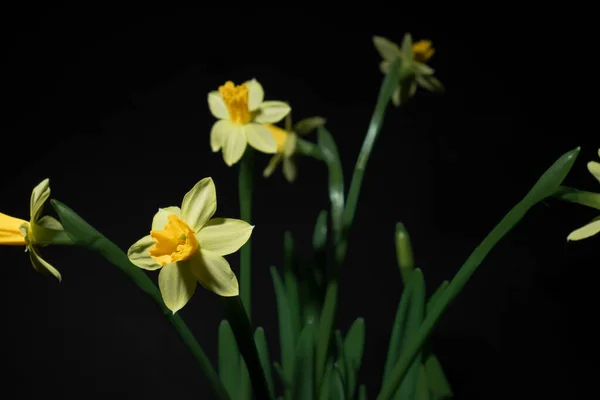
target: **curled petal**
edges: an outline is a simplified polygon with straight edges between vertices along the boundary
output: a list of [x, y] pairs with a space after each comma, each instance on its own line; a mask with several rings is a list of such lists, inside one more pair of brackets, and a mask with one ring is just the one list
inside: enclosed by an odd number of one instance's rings
[[149, 249], [153, 247], [156, 243], [149, 234], [148, 235], [139, 240], [130, 247], [127, 253], [129, 260], [135, 265], [140, 268], [147, 270], [156, 270], [162, 267], [150, 256]]
[[272, 157], [271, 158], [267, 166], [263, 172], [263, 177], [267, 177], [271, 176], [275, 169], [279, 164], [281, 162], [283, 155], [280, 153], [278, 153]]
[[50, 197], [49, 179], [47, 178], [41, 182], [33, 189], [30, 201], [30, 215], [31, 221], [37, 221], [39, 215], [42, 211], [45, 201]]
[[208, 95], [208, 100], [209, 108], [213, 116], [219, 119], [227, 120], [230, 119], [229, 112], [225, 103], [221, 95], [218, 91], [211, 91]]
[[589, 162], [588, 161], [587, 167], [590, 173], [599, 181], [600, 181], [600, 163], [593, 161]]
[[398, 56], [400, 55], [400, 49], [398, 45], [383, 37], [377, 36], [373, 36], [373, 43], [378, 52], [384, 60], [391, 62]]
[[197, 280], [187, 264], [179, 262], [178, 263], [168, 264], [163, 267], [159, 273], [158, 282], [160, 291], [165, 304], [174, 314], [186, 305], [194, 293], [197, 285]]
[[296, 166], [292, 158], [286, 156], [283, 160], [283, 173], [287, 181], [291, 183], [295, 181], [297, 175], [297, 171]]
[[227, 255], [235, 252], [247, 242], [250, 237], [254, 227], [243, 220], [226, 218], [216, 218], [208, 221], [197, 234], [198, 241], [202, 250], [207, 250], [215, 253], [221, 256]]
[[567, 238], [568, 241], [576, 241], [588, 238], [595, 235], [600, 232], [600, 217], [596, 217], [593, 221], [586, 225], [570, 233]]
[[230, 267], [229, 263], [221, 256], [213, 252], [205, 250], [200, 250], [195, 256], [181, 263], [188, 265], [190, 270], [192, 271], [202, 286], [218, 295], [225, 297], [237, 296], [239, 293], [239, 288], [237, 279]]
[[217, 206], [216, 193], [216, 189], [212, 178], [208, 177], [199, 181], [184, 197], [181, 210], [182, 219], [194, 232], [198, 232], [201, 227], [213, 216], [216, 211]]
[[29, 246], [27, 247], [30, 259], [30, 260], [36, 270], [41, 273], [47, 274], [47, 273], [51, 274], [60, 282], [62, 279], [61, 275], [57, 269], [43, 259], [39, 254], [34, 246]]
[[279, 101], [264, 101], [260, 106], [257, 111], [254, 121], [261, 124], [273, 124], [278, 122], [285, 118], [287, 114], [291, 112], [291, 107], [287, 103]]

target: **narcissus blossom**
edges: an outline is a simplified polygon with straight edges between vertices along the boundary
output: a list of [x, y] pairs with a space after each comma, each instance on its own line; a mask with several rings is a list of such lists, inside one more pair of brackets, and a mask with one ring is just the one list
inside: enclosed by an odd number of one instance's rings
[[[571, 241], [575, 241], [585, 239], [595, 235], [600, 232], [600, 215], [599, 217], [594, 218], [591, 222], [584, 226], [575, 230], [568, 235], [567, 240]], [[587, 165], [589, 171], [600, 183], [600, 163], [594, 161], [590, 161]], [[600, 157], [600, 148], [598, 153]]]
[[279, 101], [264, 101], [264, 90], [257, 80], [253, 79], [236, 86], [231, 80], [219, 87], [218, 91], [213, 91], [208, 94], [208, 102], [211, 113], [220, 120], [215, 122], [211, 130], [210, 143], [213, 152], [222, 151], [224, 161], [227, 165], [231, 166], [239, 161], [243, 155], [248, 144], [257, 150], [269, 154], [274, 154], [277, 150], [277, 145], [273, 137], [264, 124], [274, 124], [282, 120], [292, 110], [287, 103]]
[[160, 270], [158, 281], [161, 294], [167, 307], [174, 313], [186, 305], [195, 291], [197, 283], [223, 297], [237, 296], [239, 292], [237, 279], [228, 262], [223, 256], [228, 255], [235, 252], [248, 241], [254, 227], [242, 220], [226, 218], [213, 218], [217, 205], [215, 184], [211, 178], [203, 178], [184, 197], [181, 207], [174, 206], [160, 209], [154, 216], [150, 233], [131, 246], [128, 251], [128, 256], [131, 262], [140, 268], [148, 270]]

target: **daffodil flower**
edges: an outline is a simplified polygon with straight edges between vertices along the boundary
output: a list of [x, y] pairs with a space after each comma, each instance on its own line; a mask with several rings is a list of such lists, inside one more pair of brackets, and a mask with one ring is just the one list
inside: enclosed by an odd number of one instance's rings
[[160, 292], [167, 307], [174, 313], [186, 305], [195, 291], [197, 282], [218, 295], [226, 297], [237, 296], [239, 292], [237, 279], [224, 256], [235, 252], [248, 241], [254, 227], [243, 220], [224, 218], [212, 218], [217, 208], [215, 184], [211, 178], [203, 178], [184, 197], [181, 207], [174, 206], [160, 209], [154, 216], [150, 233], [131, 246], [128, 251], [128, 257], [133, 264], [140, 268], [151, 271], [160, 269], [158, 280]]
[[436, 51], [432, 46], [432, 42], [428, 40], [422, 40], [418, 41], [413, 44], [411, 35], [408, 32], [404, 37], [401, 47], [387, 39], [379, 36], [373, 36], [373, 42], [375, 47], [383, 59], [379, 66], [382, 73], [387, 74], [392, 63], [399, 56], [401, 60], [401, 64], [400, 68], [406, 68], [409, 72], [407, 81], [402, 82], [393, 94], [392, 99], [395, 106], [399, 106], [415, 95], [418, 85], [432, 92], [439, 92], [444, 90], [443, 84], [434, 76], [434, 70], [426, 64]]
[[[567, 238], [568, 241], [576, 241], [588, 238], [595, 235], [600, 232], [600, 215], [586, 225], [582, 227], [577, 229], [569, 234]], [[587, 165], [589, 171], [600, 183], [600, 163], [594, 161], [590, 161]], [[600, 148], [598, 153], [600, 157]]]
[[318, 117], [307, 118], [300, 121], [292, 128], [291, 116], [289, 113], [286, 118], [286, 125], [285, 129], [269, 124], [265, 125], [274, 137], [277, 144], [277, 152], [272, 158], [263, 172], [263, 176], [267, 177], [271, 176], [277, 166], [281, 163], [283, 164], [283, 173], [287, 181], [291, 183], [295, 181], [297, 174], [297, 170], [294, 156], [296, 153], [298, 141], [301, 140], [297, 135], [306, 135], [319, 126], [325, 124], [325, 119]]
[[264, 124], [274, 124], [282, 120], [291, 110], [287, 103], [279, 101], [264, 101], [264, 90], [257, 80], [253, 79], [240, 85], [236, 85], [230, 81], [219, 87], [219, 91], [213, 91], [208, 94], [208, 102], [211, 113], [220, 120], [215, 122], [211, 130], [210, 142], [213, 153], [222, 150], [224, 162], [231, 167], [241, 159], [248, 144], [257, 150], [269, 154], [274, 154], [277, 150], [277, 144], [269, 131]]
[[71, 243], [66, 234], [60, 222], [51, 216], [45, 216], [40, 218], [45, 203], [50, 195], [49, 179], [45, 179], [33, 189], [30, 201], [30, 220], [27, 221], [0, 213], [0, 244], [4, 245], [25, 246], [25, 251], [29, 253], [29, 257], [32, 264], [36, 271], [46, 274], [51, 274], [60, 281], [63, 280], [59, 271], [41, 257], [38, 250], [37, 246], [45, 246], [49, 244], [64, 244]]

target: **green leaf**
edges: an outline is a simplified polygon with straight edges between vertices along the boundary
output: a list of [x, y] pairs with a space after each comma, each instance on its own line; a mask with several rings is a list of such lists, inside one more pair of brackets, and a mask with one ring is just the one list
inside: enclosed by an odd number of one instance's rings
[[222, 320], [219, 327], [218, 348], [219, 377], [228, 391], [230, 396], [235, 399], [239, 397], [240, 365], [240, 355], [238, 351], [237, 344], [230, 325], [227, 320]]
[[330, 382], [330, 400], [345, 400], [347, 396], [346, 395], [344, 389], [344, 385], [340, 369], [334, 367], [332, 371]]
[[322, 382], [320, 386], [319, 393], [319, 400], [330, 400], [330, 385], [333, 367], [333, 362], [331, 358], [327, 361], [327, 364]]
[[408, 274], [414, 269], [414, 260], [410, 237], [407, 232], [403, 223], [399, 222], [396, 225], [395, 239], [397, 260], [403, 282], [406, 282]]
[[284, 235], [284, 273], [285, 289], [292, 327], [292, 332], [294, 338], [300, 333], [300, 319], [299, 292], [298, 283], [294, 267], [294, 262], [295, 258], [294, 253], [294, 239], [290, 231], [286, 231]]
[[359, 388], [359, 400], [367, 400], [367, 389], [365, 385], [363, 384], [361, 384]]
[[419, 367], [419, 375], [418, 379], [417, 390], [415, 398], [417, 400], [428, 400], [430, 399], [428, 383], [428, 379], [425, 370], [424, 366], [421, 364]]
[[65, 230], [71, 241], [75, 244], [98, 252], [110, 262], [129, 277], [140, 289], [151, 297], [161, 309], [166, 318], [170, 321], [182, 340], [196, 360], [207, 378], [212, 388], [220, 399], [229, 400], [230, 398], [217, 373], [194, 336], [178, 313], [172, 313], [163, 302], [159, 289], [145, 273], [129, 261], [126, 253], [90, 225], [66, 205], [51, 198], [51, 203], [58, 215]]
[[342, 218], [344, 210], [344, 184], [343, 171], [336, 144], [333, 137], [325, 127], [321, 126], [318, 129], [318, 144], [328, 168], [329, 172], [329, 195], [331, 206], [331, 217], [333, 234], [336, 245], [341, 241], [342, 235]]
[[407, 373], [408, 368], [422, 348], [423, 343], [430, 334], [448, 306], [462, 290], [472, 275], [488, 254], [501, 239], [517, 224], [534, 205], [555, 193], [570, 170], [580, 150], [579, 147], [564, 154], [549, 168], [545, 172], [522, 200], [510, 210], [475, 250], [459, 270], [430, 311], [420, 327], [417, 336], [406, 345], [389, 378], [385, 381], [377, 400], [390, 400]]
[[328, 215], [327, 210], [322, 210], [319, 214], [317, 218], [313, 235], [313, 249], [316, 251], [321, 251], [325, 248], [327, 241], [327, 232], [328, 234], [327, 221]]
[[294, 131], [299, 135], [305, 135], [316, 129], [320, 126], [324, 125], [326, 123], [326, 119], [321, 117], [316, 116], [312, 117], [306, 118], [298, 122], [294, 126]]
[[296, 349], [294, 362], [293, 397], [294, 400], [313, 400], [315, 391], [313, 376], [314, 376], [314, 334], [313, 330], [314, 326], [309, 324], [304, 327], [300, 335]]
[[274, 385], [271, 368], [270, 367], [270, 360], [266, 338], [263, 327], [258, 327], [255, 332], [254, 339], [257, 347], [258, 353], [263, 370], [266, 376], [268, 388], [272, 398], [276, 397], [275, 396], [275, 392]]
[[344, 384], [344, 387], [346, 387], [347, 377], [347, 372], [349, 368], [347, 361], [348, 361], [345, 353], [344, 344], [344, 340], [340, 330], [336, 329], [334, 333], [335, 340], [336, 344], [338, 357], [336, 362], [334, 363], [334, 367], [338, 369], [339, 373], [341, 379]]
[[441, 296], [443, 292], [450, 282], [446, 280], [445, 279], [431, 296], [427, 303], [426, 309], [426, 313], [429, 313], [433, 306], [434, 306]]
[[332, 335], [332, 329], [334, 322], [335, 314], [337, 303], [338, 285], [336, 281], [332, 281], [328, 286], [325, 298], [324, 304], [319, 323], [319, 333], [317, 341], [316, 358], [316, 373], [317, 387], [320, 387], [324, 374], [325, 367], [329, 354], [329, 346]]
[[365, 327], [363, 318], [357, 318], [351, 326], [344, 340], [344, 352], [346, 369], [345, 373], [346, 393], [348, 398], [353, 398], [356, 387], [356, 382], [362, 359], [364, 347], [365, 335]]
[[410, 293], [411, 289], [407, 284], [405, 286], [398, 305], [387, 353], [386, 360], [384, 368], [383, 381], [386, 381], [398, 359], [404, 338], [408, 315], [408, 311], [411, 295]]
[[275, 369], [277, 375], [285, 391], [291, 391], [293, 387], [293, 385], [285, 376], [282, 368], [280, 364], [276, 362], [272, 362]]
[[453, 392], [449, 383], [438, 360], [434, 355], [430, 354], [425, 361], [424, 366], [424, 371], [426, 375], [427, 385], [432, 395], [433, 400], [441, 400], [453, 398]]
[[[411, 293], [411, 298], [406, 329], [405, 333], [407, 341], [413, 340], [418, 334], [418, 330], [425, 314], [425, 285], [423, 275], [420, 269], [413, 270], [409, 278], [409, 284], [412, 288]], [[419, 371], [421, 363], [421, 354], [419, 353], [415, 358], [406, 375], [404, 381], [400, 384], [396, 395], [396, 399], [411, 399], [415, 397], [419, 379]], [[399, 351], [403, 352], [404, 347]]]
[[[276, 269], [273, 265], [270, 269], [273, 281], [277, 304], [280, 342], [281, 354], [281, 358], [285, 380], [289, 382], [293, 382], [293, 377], [295, 342], [293, 331], [293, 326], [288, 303], [283, 283]], [[290, 398], [291, 394], [286, 394], [285, 398]]]

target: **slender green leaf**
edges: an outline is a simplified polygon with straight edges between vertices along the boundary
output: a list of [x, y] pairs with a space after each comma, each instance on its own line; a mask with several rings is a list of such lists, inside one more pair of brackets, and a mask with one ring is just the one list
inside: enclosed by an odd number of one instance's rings
[[327, 237], [328, 231], [327, 222], [328, 215], [327, 210], [322, 210], [319, 214], [317, 218], [313, 235], [313, 249], [316, 251], [321, 251], [325, 248], [327, 241]]
[[427, 303], [426, 310], [428, 314], [432, 308], [436, 303], [439, 299], [444, 290], [448, 285], [450, 281], [444, 280], [436, 290], [431, 296]]
[[330, 385], [331, 380], [333, 367], [333, 360], [330, 358], [327, 363], [323, 379], [319, 389], [319, 400], [330, 400], [330, 391], [331, 383]]
[[293, 387], [293, 385], [285, 376], [283, 370], [281, 366], [278, 362], [273, 362], [273, 365], [275, 369], [277, 375], [285, 391], [291, 391]]
[[[240, 162], [239, 176], [238, 181], [238, 187], [241, 219], [249, 223], [252, 223], [251, 213], [252, 215], [252, 203], [253, 171], [252, 171], [254, 156], [254, 151], [249, 145]], [[251, 238], [240, 248], [240, 295], [249, 320], [251, 320]]]
[[342, 166], [335, 141], [327, 129], [323, 126], [318, 126], [318, 143], [329, 171], [329, 195], [331, 206], [331, 216], [333, 235], [336, 245], [342, 240], [342, 219], [344, 208], [344, 182]]
[[275, 396], [275, 392], [274, 385], [271, 368], [270, 367], [270, 360], [268, 348], [265, 333], [263, 327], [258, 327], [255, 332], [254, 337], [258, 352], [261, 364], [266, 376], [268, 388], [272, 398], [276, 397]]
[[248, 368], [244, 359], [241, 356], [239, 361], [240, 365], [240, 377], [239, 386], [240, 384], [239, 393], [239, 400], [251, 400], [253, 396], [251, 381], [249, 374]]
[[386, 381], [398, 359], [402, 345], [404, 340], [411, 294], [410, 293], [411, 289], [407, 284], [405, 286], [398, 305], [390, 340], [384, 368], [383, 381]]
[[[293, 327], [287, 299], [283, 283], [276, 269], [273, 265], [270, 269], [273, 281], [277, 303], [279, 330], [282, 366], [285, 379], [289, 382], [293, 382], [294, 355], [295, 349], [295, 341], [293, 333]], [[286, 394], [285, 398], [290, 398], [291, 394]]]
[[339, 374], [341, 379], [344, 384], [344, 387], [346, 387], [347, 377], [347, 372], [349, 368], [347, 358], [345, 353], [344, 344], [344, 340], [340, 330], [336, 329], [334, 333], [335, 340], [337, 349], [337, 353], [338, 357], [336, 361], [333, 366], [339, 370]]
[[356, 388], [357, 375], [361, 365], [364, 347], [365, 335], [365, 327], [363, 318], [357, 318], [351, 326], [344, 340], [344, 355], [346, 359], [347, 370], [345, 375], [346, 393], [348, 398], [353, 398]]
[[361, 384], [359, 388], [359, 400], [367, 400], [367, 389], [365, 385], [363, 384]]
[[306, 325], [301, 332], [296, 349], [294, 362], [293, 397], [294, 400], [313, 400], [315, 392], [314, 379], [314, 338], [313, 325]]
[[175, 329], [198, 363], [208, 380], [212, 388], [220, 399], [229, 400], [230, 398], [217, 373], [194, 336], [178, 313], [172, 313], [163, 302], [159, 289], [143, 271], [130, 262], [125, 252], [90, 225], [66, 205], [54, 199], [50, 199], [51, 204], [57, 213], [66, 232], [73, 243], [98, 252], [110, 262], [117, 267], [131, 279], [140, 289], [151, 297], [161, 309], [163, 313]]
[[294, 239], [290, 231], [286, 231], [284, 235], [284, 277], [286, 294], [292, 327], [293, 338], [300, 334], [300, 319], [299, 292], [298, 283], [294, 267], [294, 262], [295, 258], [294, 253]]
[[424, 366], [424, 370], [426, 374], [427, 384], [434, 400], [443, 400], [453, 398], [453, 392], [449, 383], [438, 360], [434, 355], [430, 354], [425, 361]]
[[347, 398], [346, 394], [344, 390], [344, 385], [340, 369], [334, 366], [331, 376], [330, 383], [330, 400], [344, 400]]
[[227, 320], [223, 320], [220, 324], [219, 328], [218, 347], [218, 357], [219, 375], [223, 384], [228, 391], [230, 396], [234, 399], [239, 398], [240, 364], [240, 355], [238, 351], [237, 344], [229, 323]]
[[337, 304], [338, 285], [336, 281], [332, 281], [328, 286], [319, 325], [319, 332], [316, 353], [316, 373], [317, 387], [319, 387], [323, 378], [326, 362], [329, 356], [329, 345], [331, 340], [336, 308]]
[[419, 367], [417, 390], [415, 398], [417, 400], [429, 400], [430, 396], [428, 384], [428, 379], [425, 371], [425, 367], [421, 364]]
[[[423, 275], [420, 269], [416, 268], [411, 272], [409, 285], [412, 287], [411, 294], [411, 298], [406, 329], [405, 333], [407, 342], [414, 339], [418, 333], [419, 327], [423, 319], [425, 312], [425, 285]], [[417, 389], [419, 377], [419, 370], [421, 363], [421, 354], [419, 353], [415, 358], [406, 375], [406, 377], [399, 387], [395, 399], [411, 399], [415, 397]], [[402, 353], [404, 349], [404, 345], [400, 352]]]
[[477, 268], [494, 247], [525, 215], [534, 205], [555, 193], [573, 165], [580, 150], [579, 147], [564, 154], [549, 168], [545, 172], [522, 200], [510, 210], [507, 214], [474, 251], [460, 269], [446, 288], [421, 325], [415, 338], [408, 343], [398, 360], [391, 374], [390, 378], [386, 380], [376, 400], [390, 400], [406, 374], [409, 367], [419, 352], [424, 342], [429, 336], [446, 309], [461, 291]]

